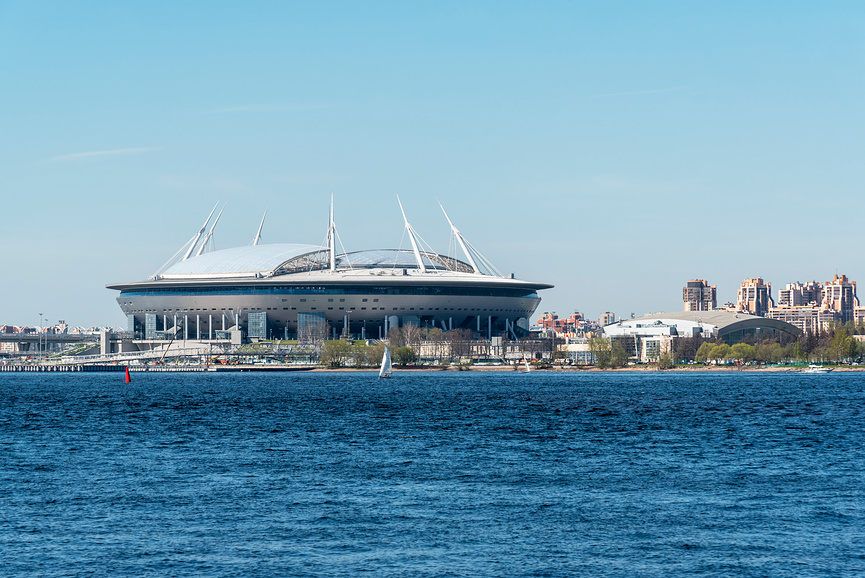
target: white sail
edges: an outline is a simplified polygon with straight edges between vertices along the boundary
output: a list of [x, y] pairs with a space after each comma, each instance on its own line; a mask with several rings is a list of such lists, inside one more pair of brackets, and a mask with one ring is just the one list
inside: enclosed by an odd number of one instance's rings
[[379, 376], [381, 378], [388, 377], [392, 371], [391, 359], [388, 346], [386, 345], [382, 360]]
[[527, 359], [524, 359], [525, 365], [525, 372], [529, 372], [530, 371], [530, 367]]

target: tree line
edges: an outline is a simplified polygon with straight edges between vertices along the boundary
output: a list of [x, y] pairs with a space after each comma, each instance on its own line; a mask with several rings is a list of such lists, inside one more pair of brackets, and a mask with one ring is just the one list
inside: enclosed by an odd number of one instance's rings
[[691, 361], [701, 363], [733, 361], [771, 363], [803, 363], [807, 362], [824, 363], [861, 362], [865, 356], [865, 344], [853, 336], [865, 334], [865, 325], [849, 323], [843, 324], [836, 322], [817, 332], [806, 331], [796, 339], [769, 339], [757, 342], [752, 336], [747, 336], [742, 342], [731, 345], [719, 340], [705, 340], [698, 336], [691, 338], [680, 338], [676, 341], [673, 355], [677, 363], [684, 363]]

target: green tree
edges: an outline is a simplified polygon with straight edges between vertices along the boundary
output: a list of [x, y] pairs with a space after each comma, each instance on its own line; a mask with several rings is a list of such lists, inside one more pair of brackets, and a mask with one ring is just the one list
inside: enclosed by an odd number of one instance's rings
[[385, 346], [384, 343], [379, 342], [368, 346], [365, 351], [365, 365], [370, 366], [378, 366], [383, 358]]
[[660, 355], [657, 361], [658, 366], [659, 370], [672, 369], [675, 365], [672, 355], [667, 353], [663, 353], [665, 354]]
[[722, 343], [713, 345], [708, 357], [713, 360], [719, 361], [723, 361], [729, 357], [731, 348], [727, 343]]
[[714, 347], [714, 344], [704, 341], [699, 347], [696, 352], [694, 359], [697, 362], [702, 363], [706, 363], [709, 359], [709, 355]]
[[852, 359], [855, 355], [856, 349], [856, 344], [854, 339], [848, 335], [847, 327], [837, 327], [827, 350], [827, 357], [835, 363], [848, 359]]
[[393, 349], [393, 360], [396, 365], [404, 365], [415, 362], [417, 358], [417, 353], [411, 347], [404, 346]]
[[321, 363], [325, 364], [331, 367], [338, 367], [344, 365], [351, 354], [351, 343], [345, 340], [328, 340], [323, 343], [320, 359]]
[[350, 354], [351, 359], [355, 367], [360, 367], [368, 365], [367, 358], [367, 351], [370, 347], [364, 341], [358, 340], [351, 345]]
[[629, 354], [620, 343], [616, 341], [612, 343], [611, 348], [611, 362], [612, 366], [617, 367], [622, 366], [626, 364], [629, 358]]
[[596, 366], [603, 369], [610, 366], [612, 359], [612, 347], [609, 339], [601, 336], [596, 336], [589, 339], [589, 350], [593, 357]]
[[756, 356], [756, 348], [752, 345], [744, 343], [736, 343], [730, 349], [730, 356], [735, 359], [739, 359], [745, 362], [750, 362], [755, 360]]

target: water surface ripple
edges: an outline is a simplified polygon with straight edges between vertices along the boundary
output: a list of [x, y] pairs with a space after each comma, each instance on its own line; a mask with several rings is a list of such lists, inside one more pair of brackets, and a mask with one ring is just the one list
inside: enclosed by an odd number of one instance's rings
[[557, 374], [398, 372], [393, 379], [378, 381], [373, 373], [285, 374], [137, 374], [127, 386], [117, 374], [0, 374], [0, 553], [4, 575], [76, 576], [205, 575], [211, 576], [368, 575], [453, 576], [659, 576], [670, 575], [831, 576], [865, 574], [865, 387], [864, 374], [654, 373]]

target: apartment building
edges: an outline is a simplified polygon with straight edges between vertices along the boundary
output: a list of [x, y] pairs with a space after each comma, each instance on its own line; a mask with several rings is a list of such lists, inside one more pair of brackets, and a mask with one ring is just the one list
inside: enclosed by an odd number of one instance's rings
[[770, 308], [774, 306], [774, 302], [771, 296], [771, 283], [764, 283], [763, 278], [757, 278], [745, 279], [741, 284], [737, 294], [737, 311], [764, 317], [768, 314]]
[[695, 279], [687, 282], [683, 290], [683, 299], [684, 311], [710, 311], [716, 308], [717, 304], [717, 293], [716, 286], [709, 286], [707, 281], [702, 279]]
[[856, 282], [850, 282], [844, 274], [839, 277], [836, 273], [833, 280], [825, 282], [823, 288], [823, 296], [822, 303], [824, 308], [833, 310], [839, 313], [841, 321], [845, 323], [854, 320], [854, 310], [859, 304], [858, 298], [856, 292]]

